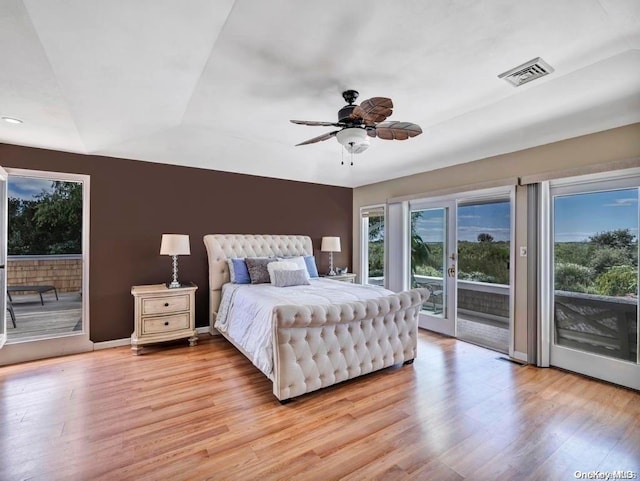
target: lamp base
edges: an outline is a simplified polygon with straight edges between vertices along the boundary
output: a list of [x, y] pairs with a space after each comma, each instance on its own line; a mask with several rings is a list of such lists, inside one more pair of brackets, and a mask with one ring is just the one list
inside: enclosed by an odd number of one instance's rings
[[178, 282], [177, 281], [173, 281], [169, 283], [166, 283], [167, 287], [171, 289], [172, 288], [179, 288], [183, 286]]

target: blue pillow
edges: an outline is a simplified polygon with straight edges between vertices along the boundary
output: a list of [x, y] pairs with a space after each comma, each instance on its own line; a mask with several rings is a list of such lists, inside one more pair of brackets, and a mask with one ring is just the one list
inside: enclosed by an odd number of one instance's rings
[[304, 256], [304, 258], [308, 273], [310, 278], [318, 278], [319, 276], [315, 260], [315, 257], [311, 255], [307, 255], [309, 256]]
[[249, 274], [248, 268], [244, 259], [242, 258], [232, 258], [230, 260], [233, 265], [233, 274], [232, 282], [236, 284], [250, 284], [251, 280]]

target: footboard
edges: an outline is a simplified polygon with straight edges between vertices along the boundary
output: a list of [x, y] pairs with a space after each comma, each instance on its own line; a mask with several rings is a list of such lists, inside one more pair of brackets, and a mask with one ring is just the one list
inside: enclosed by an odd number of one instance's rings
[[300, 306], [290, 305], [276, 307], [274, 311], [273, 336], [274, 361], [273, 370], [273, 393], [280, 400], [287, 399], [400, 363], [412, 361], [416, 356], [418, 315], [422, 304], [428, 299], [429, 293], [428, 289], [416, 289], [372, 300], [333, 305]]

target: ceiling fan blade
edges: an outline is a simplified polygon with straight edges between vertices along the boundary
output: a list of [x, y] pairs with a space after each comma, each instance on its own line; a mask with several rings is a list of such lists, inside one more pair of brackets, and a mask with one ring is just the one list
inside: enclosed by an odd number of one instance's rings
[[336, 131], [330, 132], [324, 134], [307, 140], [295, 145], [298, 146], [305, 145], [327, 140], [335, 136], [339, 131], [340, 130]]
[[393, 103], [391, 99], [382, 97], [374, 97], [364, 101], [358, 106], [355, 107], [350, 117], [354, 119], [359, 118], [363, 120], [365, 124], [371, 125], [375, 123], [382, 122], [389, 116], [391, 115], [393, 107]]
[[330, 126], [341, 127], [345, 125], [341, 123], [330, 122], [320, 121], [312, 121], [294, 120], [290, 120], [290, 122], [301, 125], [318, 126]]
[[[390, 121], [386, 122], [382, 122], [376, 125], [375, 130], [371, 129], [368, 132], [370, 136], [379, 138], [385, 140], [405, 140], [411, 137], [414, 137], [422, 133], [422, 129], [416, 124], [408, 122]], [[372, 131], [376, 133], [372, 135]]]

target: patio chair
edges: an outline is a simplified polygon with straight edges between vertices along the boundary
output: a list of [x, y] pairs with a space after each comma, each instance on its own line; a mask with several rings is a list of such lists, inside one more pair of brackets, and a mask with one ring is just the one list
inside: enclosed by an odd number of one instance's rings
[[13, 308], [12, 303], [10, 299], [7, 299], [7, 309], [9, 312], [12, 322], [14, 328], [16, 328], [17, 327], [16, 322], [15, 313]]
[[427, 304], [432, 303], [432, 310], [433, 314], [437, 314], [443, 312], [443, 291], [440, 285], [432, 284], [427, 284], [426, 286], [430, 293], [429, 299], [424, 303]]

